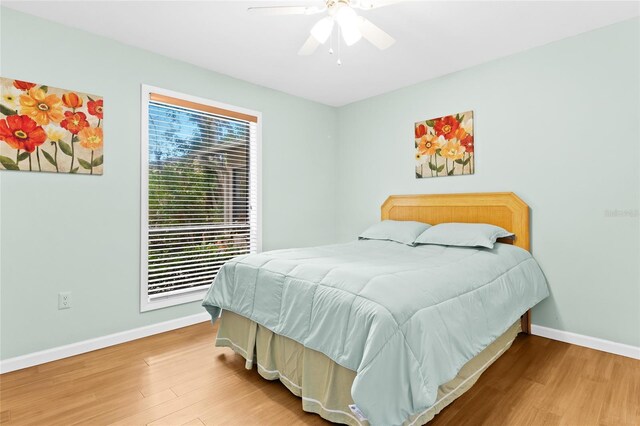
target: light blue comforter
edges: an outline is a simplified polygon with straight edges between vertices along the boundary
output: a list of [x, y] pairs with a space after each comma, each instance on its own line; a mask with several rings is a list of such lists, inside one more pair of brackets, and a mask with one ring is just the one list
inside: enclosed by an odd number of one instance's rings
[[215, 321], [221, 309], [233, 311], [310, 348], [322, 352], [337, 363], [357, 372], [351, 395], [372, 425], [400, 425], [411, 415], [423, 411], [435, 403], [438, 386], [454, 378], [461, 367], [503, 333], [527, 310], [548, 296], [547, 283], [538, 265], [528, 252], [512, 245], [496, 244], [494, 249], [461, 248], [430, 245], [411, 247], [396, 242], [361, 240], [345, 244], [299, 249], [280, 250], [239, 257], [227, 262], [219, 272], [203, 303]]

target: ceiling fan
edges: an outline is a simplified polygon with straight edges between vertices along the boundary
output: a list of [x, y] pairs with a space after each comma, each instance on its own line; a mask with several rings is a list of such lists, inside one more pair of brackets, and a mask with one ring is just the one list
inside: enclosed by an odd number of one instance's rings
[[[249, 7], [248, 12], [265, 15], [312, 15], [326, 12], [327, 15], [316, 22], [310, 31], [310, 35], [298, 52], [299, 55], [311, 55], [320, 45], [325, 43], [330, 37], [336, 24], [344, 42], [347, 46], [351, 46], [363, 38], [378, 48], [383, 50], [395, 43], [395, 39], [370, 21], [356, 13], [355, 9], [369, 10], [397, 3], [404, 0], [326, 0], [325, 7], [309, 6], [284, 6], [262, 7]], [[342, 64], [339, 58], [338, 64]], [[333, 53], [332, 48], [329, 53]]]

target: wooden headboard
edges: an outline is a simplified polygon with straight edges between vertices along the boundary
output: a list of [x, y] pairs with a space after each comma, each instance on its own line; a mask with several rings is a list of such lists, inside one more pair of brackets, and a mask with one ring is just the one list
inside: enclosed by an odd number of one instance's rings
[[[499, 226], [515, 234], [515, 240], [507, 239], [498, 241], [515, 245], [529, 251], [530, 247], [529, 220], [529, 206], [513, 193], [464, 193], [460, 194], [399, 195], [391, 195], [384, 203], [381, 208], [381, 220], [409, 220], [427, 223], [432, 225], [448, 222], [477, 223], [486, 223]], [[530, 335], [531, 325], [531, 314], [529, 310], [521, 317], [521, 330]]]
[[448, 222], [477, 223], [486, 223], [499, 226], [515, 234], [515, 239], [506, 239], [498, 241], [505, 243], [513, 244], [526, 250], [530, 251], [529, 216], [529, 206], [513, 193], [508, 192], [504, 193], [473, 193], [451, 194], [407, 195], [393, 195], [388, 197], [381, 208], [381, 220], [409, 220], [427, 223], [433, 225]]

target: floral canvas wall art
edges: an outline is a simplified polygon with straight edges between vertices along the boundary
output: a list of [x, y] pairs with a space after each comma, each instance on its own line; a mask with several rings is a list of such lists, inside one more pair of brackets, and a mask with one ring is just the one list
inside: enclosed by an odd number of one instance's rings
[[459, 113], [415, 123], [415, 142], [416, 178], [426, 178], [443, 176], [466, 175], [474, 173], [474, 146], [473, 111]]
[[0, 170], [32, 171], [99, 175], [103, 174], [103, 98], [97, 96], [14, 79], [0, 78]]

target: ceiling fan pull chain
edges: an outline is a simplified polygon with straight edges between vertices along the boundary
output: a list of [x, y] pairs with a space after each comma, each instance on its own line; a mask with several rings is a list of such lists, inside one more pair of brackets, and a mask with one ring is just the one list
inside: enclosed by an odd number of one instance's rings
[[333, 55], [334, 52], [333, 47], [333, 30], [330, 36], [330, 46], [329, 51], [328, 51], [330, 55]]
[[342, 35], [342, 31], [340, 26], [338, 26], [338, 54], [337, 65], [340, 66], [342, 65], [341, 56], [341, 47], [342, 41], [341, 37]]

